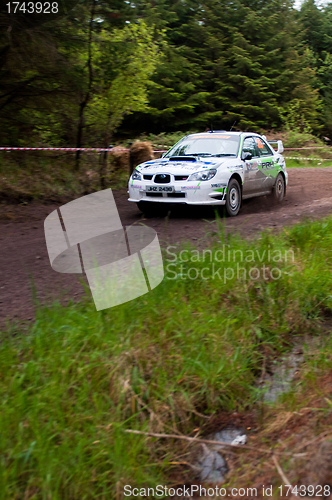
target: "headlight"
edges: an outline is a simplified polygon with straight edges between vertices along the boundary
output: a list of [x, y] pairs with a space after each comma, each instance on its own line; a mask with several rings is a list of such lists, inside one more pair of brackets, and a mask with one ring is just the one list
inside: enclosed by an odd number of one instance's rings
[[209, 180], [215, 176], [217, 172], [217, 170], [215, 169], [209, 169], [211, 170], [207, 170], [198, 172], [191, 174], [189, 178], [188, 177], [188, 181], [205, 181]]
[[132, 179], [135, 180], [140, 180], [138, 181], [142, 180], [141, 175], [138, 171], [134, 170], [134, 172], [132, 174]]

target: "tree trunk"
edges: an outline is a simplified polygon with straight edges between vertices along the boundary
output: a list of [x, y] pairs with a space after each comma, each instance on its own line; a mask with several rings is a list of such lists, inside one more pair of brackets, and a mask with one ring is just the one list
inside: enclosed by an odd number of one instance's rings
[[[79, 115], [78, 125], [77, 134], [76, 147], [80, 149], [82, 142], [82, 136], [84, 124], [84, 109], [86, 105], [86, 102], [82, 101], [80, 104]], [[80, 155], [81, 151], [77, 151], [76, 154], [75, 170], [78, 171], [79, 169]]]
[[[104, 151], [102, 157], [100, 169], [99, 173], [100, 177], [100, 183], [101, 189], [105, 189], [107, 188], [106, 181], [107, 167], [108, 151]], [[108, 148], [109, 146], [110, 140], [110, 136], [107, 134], [104, 141], [104, 148]]]
[[[87, 61], [89, 73], [88, 88], [86, 93], [83, 99], [80, 104], [79, 113], [77, 136], [76, 147], [81, 149], [84, 124], [84, 112], [90, 97], [93, 82], [92, 59], [92, 42], [93, 20], [95, 11], [96, 1], [98, 0], [93, 0], [92, 4], [91, 11], [89, 26], [88, 49], [88, 61]], [[76, 151], [76, 155], [75, 170], [78, 171], [80, 164], [80, 151]]]

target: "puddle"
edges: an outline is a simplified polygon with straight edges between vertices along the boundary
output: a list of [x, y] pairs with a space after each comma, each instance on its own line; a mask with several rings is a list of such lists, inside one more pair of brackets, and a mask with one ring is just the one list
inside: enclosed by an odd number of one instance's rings
[[[264, 402], [275, 402], [279, 396], [289, 391], [298, 369], [304, 358], [301, 347], [298, 345], [293, 348], [291, 352], [278, 359], [276, 363], [272, 368], [273, 374], [265, 374], [264, 378], [258, 382], [264, 393]], [[200, 452], [199, 457], [194, 466], [197, 471], [199, 480], [214, 483], [221, 483], [225, 481], [225, 477], [228, 471], [227, 460], [227, 446], [215, 444], [215, 445], [201, 443], [200, 448]], [[245, 444], [246, 441], [245, 430], [237, 428], [226, 428], [219, 431], [206, 437], [206, 439], [216, 441], [232, 444]]]
[[[203, 443], [201, 446], [201, 454], [194, 467], [198, 469], [198, 476], [201, 481], [205, 481], [213, 483], [219, 483], [223, 482], [228, 471], [227, 462], [222, 454], [222, 450], [226, 450], [226, 446], [217, 444], [213, 445], [207, 445]], [[237, 429], [227, 429], [227, 428], [206, 437], [206, 439], [228, 443], [237, 444], [238, 441], [243, 444], [245, 442], [243, 430]], [[237, 441], [233, 443], [235, 439]]]
[[273, 370], [273, 374], [265, 374], [264, 378], [259, 383], [264, 391], [264, 395], [263, 398], [265, 402], [276, 402], [279, 396], [287, 392], [291, 389], [292, 383], [298, 370], [299, 365], [303, 362], [303, 354], [301, 348], [297, 346], [292, 349], [291, 352], [279, 358]]

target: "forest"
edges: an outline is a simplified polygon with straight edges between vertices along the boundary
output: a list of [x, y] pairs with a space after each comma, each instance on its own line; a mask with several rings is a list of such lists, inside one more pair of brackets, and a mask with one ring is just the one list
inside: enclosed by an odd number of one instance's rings
[[295, 9], [292, 1], [282, 0], [108, 0], [79, 0], [66, 14], [50, 21], [44, 16], [42, 23], [19, 23], [2, 8], [0, 16], [0, 130], [2, 146], [107, 147], [118, 138], [132, 138], [144, 132], [150, 133], [203, 130], [207, 127], [241, 130], [289, 130], [312, 133], [322, 137], [332, 135], [332, 4], [318, 5], [312, 0], [305, 0], [300, 9]]
[[[144, 492], [148, 488], [221, 484], [226, 494], [199, 498], [273, 498], [314, 498], [332, 498], [332, 195], [332, 5], [306, 0], [300, 6], [289, 0], [47, 0], [0, 0], [0, 147], [112, 148], [112, 153], [60, 151], [1, 151], [0, 158], [0, 451], [0, 500], [104, 500], [162, 496]], [[228, 217], [215, 206], [177, 204], [166, 213], [147, 216], [127, 199], [129, 169], [170, 147], [186, 133], [209, 129], [259, 132], [284, 142], [289, 181], [285, 198], [277, 205], [270, 195], [244, 200], [239, 217]], [[68, 240], [63, 216], [64, 204], [110, 187], [124, 228], [148, 227], [157, 233], [164, 261], [164, 280], [147, 292], [142, 285], [140, 297], [96, 311], [86, 274], [54, 271], [45, 242], [45, 218], [61, 213], [61, 238]], [[148, 151], [149, 157], [132, 164], [135, 153]], [[233, 488], [250, 488], [250, 494], [233, 494]], [[51, 12], [28, 14], [46, 4]], [[83, 210], [76, 224], [90, 219]], [[178, 493], [163, 496], [185, 499]]]

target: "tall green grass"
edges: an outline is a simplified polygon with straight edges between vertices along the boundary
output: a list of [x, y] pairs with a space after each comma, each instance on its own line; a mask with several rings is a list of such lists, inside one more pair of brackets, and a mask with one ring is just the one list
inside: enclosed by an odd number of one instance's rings
[[[79, 172], [75, 171], [75, 153], [69, 153], [29, 152], [7, 152], [3, 151], [0, 155], [0, 199], [14, 203], [27, 203], [31, 201], [47, 202], [54, 201], [63, 201], [87, 194], [101, 189], [100, 173], [101, 169], [101, 155], [82, 153]], [[107, 186], [113, 189], [126, 188], [130, 172], [122, 171], [114, 171], [111, 155], [108, 155], [108, 164], [105, 180]]]
[[[189, 245], [183, 246], [181, 254], [173, 248], [164, 249], [165, 279], [156, 289], [136, 300], [98, 313], [89, 297], [80, 303], [63, 307], [58, 304], [38, 310], [36, 320], [28, 332], [3, 333], [0, 349], [0, 393], [1, 499], [111, 499], [125, 484], [153, 486], [166, 483], [178, 452], [177, 443], [166, 443], [124, 433], [127, 428], [158, 432], [187, 433], [204, 424], [204, 416], [222, 409], [231, 411], [251, 408], [261, 398], [255, 382], [263, 363], [289, 349], [294, 341], [304, 333], [317, 332], [319, 317], [332, 309], [332, 218], [316, 222], [304, 222], [277, 235], [267, 232], [250, 242], [234, 237], [225, 237], [220, 222], [220, 231], [203, 255], [204, 241], [199, 241], [199, 249]], [[255, 267], [261, 272], [257, 279], [248, 273]], [[269, 273], [277, 267], [279, 279], [273, 279]], [[215, 252], [227, 249], [224, 260]], [[242, 274], [237, 277], [237, 266], [242, 267]], [[280, 256], [277, 263], [270, 255]]]
[[312, 153], [308, 155], [308, 151], [302, 155], [306, 158], [312, 158], [303, 160], [299, 155], [299, 158], [292, 157], [291, 153], [288, 154], [293, 158], [289, 159], [285, 156], [286, 165], [287, 169], [294, 168], [321, 168], [332, 167], [332, 151], [327, 158], [321, 158], [318, 153], [312, 155]]

